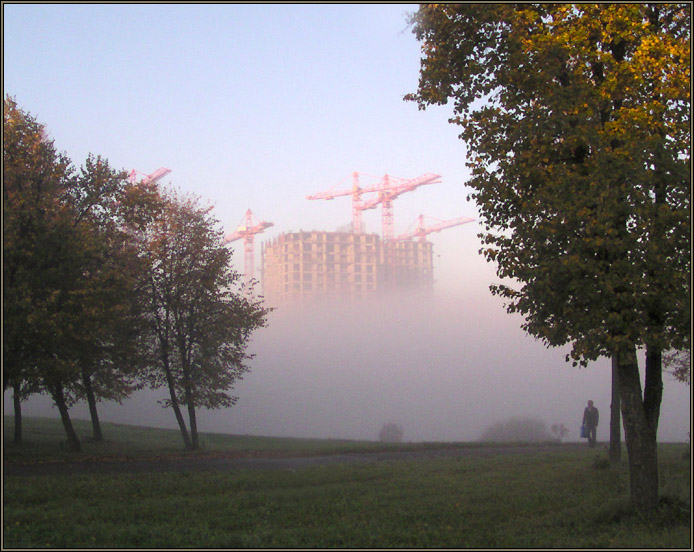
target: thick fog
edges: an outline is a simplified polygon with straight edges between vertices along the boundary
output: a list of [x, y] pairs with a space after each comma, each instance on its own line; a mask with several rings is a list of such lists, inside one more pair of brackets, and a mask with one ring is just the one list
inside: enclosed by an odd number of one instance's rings
[[[512, 417], [536, 417], [548, 424], [563, 423], [570, 430], [566, 440], [578, 440], [578, 430], [586, 400], [593, 399], [601, 414], [598, 439], [609, 439], [610, 363], [606, 358], [585, 368], [576, 368], [563, 360], [568, 349], [548, 349], [522, 332], [519, 318], [505, 313], [500, 301], [482, 287], [477, 294], [440, 293], [433, 297], [397, 296], [348, 307], [280, 308], [271, 314], [268, 327], [254, 334], [251, 350], [256, 356], [250, 363], [252, 370], [235, 388], [240, 401], [230, 410], [199, 412], [199, 431], [276, 436], [361, 439], [376, 440], [382, 424], [393, 421], [404, 427], [404, 441], [475, 441], [486, 427]], [[173, 413], [155, 404], [164, 392], [142, 391], [123, 404], [103, 403], [99, 409], [103, 421], [176, 428]], [[687, 441], [690, 428], [690, 387], [666, 378], [659, 435], [659, 441]], [[24, 404], [24, 415], [59, 415], [48, 397], [35, 397]], [[88, 419], [86, 405], [73, 408], [73, 417]], [[5, 393], [4, 413], [12, 413], [11, 393]]]

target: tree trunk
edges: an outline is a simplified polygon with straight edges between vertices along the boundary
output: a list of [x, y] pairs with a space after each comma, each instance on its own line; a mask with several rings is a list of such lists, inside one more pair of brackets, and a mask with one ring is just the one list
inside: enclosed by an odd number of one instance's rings
[[199, 449], [199, 445], [198, 436], [196, 416], [195, 407], [191, 400], [188, 405], [189, 420], [192, 444], [192, 448], [196, 450]]
[[180, 429], [184, 443], [184, 448], [189, 450], [193, 448], [190, 439], [180, 407], [175, 391], [175, 382], [167, 361], [164, 361], [164, 369], [170, 394], [171, 405]]
[[16, 382], [13, 386], [14, 419], [14, 435], [13, 442], [16, 444], [22, 444], [22, 422], [21, 399], [20, 393], [21, 389], [21, 384]]
[[76, 452], [82, 451], [79, 439], [72, 425], [64, 395], [62, 384], [59, 383], [51, 387], [52, 393], [52, 397], [60, 413], [61, 418], [67, 437], [68, 448]]
[[662, 351], [658, 348], [647, 344], [646, 351], [646, 371], [644, 395], [644, 407], [647, 420], [656, 435], [658, 430], [659, 422], [660, 407], [662, 402], [663, 387], [662, 374]]
[[92, 423], [93, 431], [93, 440], [99, 442], [103, 441], [103, 436], [100, 425], [95, 396], [94, 394], [90, 376], [84, 369], [82, 372], [82, 377], [87, 397], [88, 405]]
[[174, 410], [175, 416], [181, 432], [184, 443], [184, 448], [189, 450], [193, 448], [185, 422], [177, 399], [175, 393], [175, 389], [172, 382], [170, 382], [169, 386], [172, 408]]
[[610, 432], [609, 460], [612, 465], [616, 465], [620, 463], [621, 459], [621, 423], [618, 367], [619, 365], [617, 356], [613, 354], [612, 361], [612, 380], [611, 403]]
[[195, 402], [192, 389], [189, 364], [185, 356], [185, 351], [181, 349], [181, 355], [186, 365], [184, 369], [184, 381], [185, 397], [188, 411], [190, 432], [191, 434], [192, 448], [195, 450], [199, 449], [199, 445], [197, 429], [197, 422], [195, 408]]
[[658, 488], [659, 482], [656, 431], [648, 419], [641, 393], [641, 385], [635, 348], [632, 344], [630, 349], [620, 351], [618, 362], [618, 375], [622, 413], [624, 419], [625, 439], [628, 456], [630, 472], [630, 492], [632, 504], [639, 512], [648, 512], [658, 505]]

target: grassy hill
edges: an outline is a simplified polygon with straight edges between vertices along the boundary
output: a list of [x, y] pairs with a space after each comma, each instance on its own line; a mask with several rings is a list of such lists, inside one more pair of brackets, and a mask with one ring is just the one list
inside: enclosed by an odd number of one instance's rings
[[273, 437], [214, 433], [199, 433], [201, 449], [197, 451], [184, 451], [182, 438], [179, 430], [146, 427], [102, 422], [104, 441], [100, 443], [93, 442], [90, 437], [92, 432], [91, 422], [84, 420], [73, 420], [74, 427], [81, 440], [83, 449], [81, 453], [66, 451], [64, 431], [60, 420], [53, 418], [23, 418], [23, 444], [17, 447], [12, 443], [14, 417], [5, 415], [3, 428], [4, 460], [12, 462], [30, 461], [42, 459], [67, 460], [113, 456], [135, 458], [168, 455], [204, 455], [214, 453], [305, 455], [392, 450], [411, 450], [435, 447], [481, 447], [481, 443], [383, 443], [375, 441]]
[[[3, 477], [3, 548], [503, 548], [618, 548], [691, 549], [691, 477], [689, 444], [669, 444], [660, 446], [661, 506], [647, 519], [633, 512], [628, 499], [628, 465], [610, 466], [603, 450], [560, 446], [534, 454], [481, 456], [356, 464], [343, 463], [286, 470], [237, 470], [222, 472], [85, 474]], [[204, 434], [202, 455], [221, 450], [249, 454], [305, 454], [437, 446], [442, 444], [387, 445], [373, 442], [338, 441]], [[85, 444], [83, 455], [146, 457], [183, 453], [178, 431], [104, 424], [106, 443], [88, 443], [89, 422], [75, 422]], [[62, 429], [58, 420], [26, 419], [26, 443], [17, 446], [6, 443], [12, 420], [5, 418], [4, 460], [32, 462], [75, 457], [61, 448]], [[480, 446], [462, 443], [447, 446]]]

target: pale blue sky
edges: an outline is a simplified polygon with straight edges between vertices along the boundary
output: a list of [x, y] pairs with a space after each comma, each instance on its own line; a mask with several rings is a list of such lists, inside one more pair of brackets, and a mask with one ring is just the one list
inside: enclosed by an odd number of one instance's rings
[[[350, 221], [351, 207], [349, 197], [330, 202], [309, 202], [304, 196], [334, 187], [350, 186], [352, 171], [362, 172], [365, 185], [386, 174], [409, 179], [431, 171], [442, 176], [442, 183], [404, 195], [395, 204], [395, 233], [409, 230], [420, 213], [441, 219], [477, 215], [474, 206], [466, 201], [464, 148], [455, 128], [447, 123], [448, 109], [419, 110], [401, 97], [417, 89], [420, 49], [406, 22], [407, 14], [416, 10], [417, 4], [319, 4], [97, 5], [4, 4], [4, 93], [15, 96], [20, 106], [46, 124], [58, 147], [80, 164], [89, 152], [107, 157], [113, 166], [150, 173], [162, 165], [173, 171], [163, 180], [213, 203], [226, 231], [232, 231], [249, 207], [261, 219], [276, 224], [264, 237], [299, 229], [332, 229]], [[477, 229], [469, 225], [431, 236], [435, 243], [445, 235], [474, 237]], [[380, 209], [364, 213], [368, 231], [380, 232]], [[467, 254], [477, 256], [474, 243]]]
[[[269, 238], [290, 230], [332, 230], [351, 221], [350, 198], [310, 202], [304, 197], [333, 187], [349, 187], [354, 170], [372, 183], [386, 173], [403, 179], [436, 172], [443, 181], [402, 196], [394, 203], [396, 235], [411, 229], [419, 214], [438, 218], [477, 217], [476, 207], [467, 198], [464, 144], [458, 138], [459, 129], [447, 122], [450, 106], [420, 111], [401, 97], [417, 88], [421, 48], [407, 26], [406, 13], [416, 11], [417, 4], [7, 4], [3, 5], [3, 90], [47, 127], [56, 144], [79, 166], [90, 152], [108, 158], [113, 167], [150, 173], [163, 165], [172, 171], [163, 181], [212, 203], [225, 231], [233, 231], [248, 209], [275, 225], [259, 238]], [[548, 423], [565, 422], [574, 439], [586, 399], [594, 399], [607, 421], [610, 398], [609, 361], [604, 358], [582, 371], [564, 363], [565, 349], [548, 350], [522, 333], [519, 318], [507, 315], [487, 287], [496, 280], [494, 268], [479, 255], [478, 224], [467, 224], [433, 235], [437, 300], [429, 307], [399, 311], [391, 306], [344, 322], [341, 330], [330, 320], [307, 332], [294, 320], [286, 326], [303, 338], [284, 334], [285, 326], [273, 325], [255, 341], [257, 359], [239, 391], [241, 399], [236, 408], [201, 417], [202, 428], [247, 433], [374, 438], [387, 416], [404, 422], [408, 439], [473, 439], [475, 432], [507, 415], [538, 415]], [[689, 430], [689, 389], [667, 380], [661, 426], [663, 439], [682, 440]], [[106, 408], [105, 420], [172, 425], [172, 415], [143, 400]], [[364, 213], [368, 231], [380, 233], [380, 209]], [[233, 245], [237, 268], [242, 269], [243, 251], [240, 241]], [[51, 408], [37, 400], [34, 412], [44, 413]], [[334, 351], [341, 351], [337, 367], [329, 363]], [[606, 424], [599, 438], [607, 438]]]

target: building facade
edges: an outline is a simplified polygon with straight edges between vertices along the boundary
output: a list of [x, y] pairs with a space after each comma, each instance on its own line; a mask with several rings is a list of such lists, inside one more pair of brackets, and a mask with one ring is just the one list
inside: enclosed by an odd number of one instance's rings
[[269, 305], [276, 306], [292, 302], [317, 302], [333, 299], [347, 300], [351, 302], [365, 300], [385, 290], [396, 288], [420, 288], [431, 289], [433, 285], [433, 258], [432, 243], [425, 241], [401, 241], [384, 244], [377, 234], [342, 232], [303, 231], [285, 233], [262, 245], [262, 272], [263, 294]]

